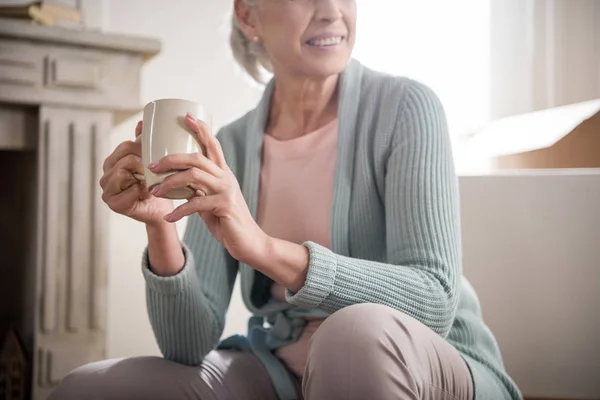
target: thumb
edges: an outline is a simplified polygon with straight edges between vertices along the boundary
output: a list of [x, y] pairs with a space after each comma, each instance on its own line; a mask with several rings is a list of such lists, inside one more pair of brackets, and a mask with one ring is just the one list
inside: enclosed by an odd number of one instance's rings
[[137, 138], [141, 135], [142, 131], [142, 127], [143, 123], [140, 119], [137, 124], [135, 130], [135, 137]]

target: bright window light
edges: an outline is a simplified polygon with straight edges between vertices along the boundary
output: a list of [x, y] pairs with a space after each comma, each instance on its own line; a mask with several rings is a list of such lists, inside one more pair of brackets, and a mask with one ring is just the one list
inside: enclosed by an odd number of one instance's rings
[[490, 11], [489, 0], [358, 0], [358, 29], [354, 57], [369, 67], [396, 75], [407, 76], [430, 86], [442, 100], [446, 111], [451, 135], [456, 139], [473, 131], [489, 120], [490, 112], [490, 67]]

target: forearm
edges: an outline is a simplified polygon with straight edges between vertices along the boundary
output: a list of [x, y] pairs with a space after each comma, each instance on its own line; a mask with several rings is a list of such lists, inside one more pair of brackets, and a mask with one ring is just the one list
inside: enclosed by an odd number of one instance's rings
[[186, 365], [199, 365], [205, 356], [216, 346], [222, 327], [217, 324], [216, 317], [209, 306], [209, 302], [198, 287], [181, 290], [176, 296], [159, 292], [147, 287], [147, 305], [149, 318], [159, 347], [163, 355], [166, 359]]
[[255, 260], [251, 260], [248, 264], [291, 291], [296, 292], [305, 284], [309, 263], [309, 253], [306, 247], [287, 241], [271, 237], [267, 237], [261, 253], [257, 256]]
[[295, 305], [308, 308], [316, 308], [331, 313], [350, 305], [363, 302], [383, 304], [402, 311], [412, 316], [442, 335], [447, 335], [453, 320], [458, 298], [456, 289], [457, 284], [436, 268], [430, 268], [422, 263], [437, 265], [436, 259], [427, 260], [427, 254], [423, 254], [418, 260], [406, 260], [405, 265], [383, 263], [340, 256], [321, 246], [311, 243], [305, 246], [269, 237], [260, 252], [248, 263], [254, 268], [288, 289], [288, 301]]
[[185, 264], [185, 258], [178, 235], [175, 224], [171, 224], [166, 222], [162, 222], [155, 224], [148, 224], [146, 227], [148, 238], [148, 251], [150, 268], [154, 274], [163, 277], [173, 276], [179, 273]]
[[[185, 266], [178, 274], [167, 277], [158, 276], [149, 269], [147, 253], [144, 259], [142, 270], [147, 283], [146, 288], [146, 298], [149, 317], [156, 339], [162, 353], [166, 359], [187, 365], [197, 365], [215, 346], [220, 336], [224, 323], [225, 301], [211, 294], [211, 302], [207, 297], [207, 289], [202, 287], [195, 266], [195, 258], [191, 251], [184, 245]], [[219, 294], [227, 296], [228, 289], [214, 281], [208, 286], [215, 287], [220, 287]]]
[[[179, 267], [179, 272], [167, 277], [156, 275], [154, 265], [150, 266], [149, 247], [142, 260], [142, 269], [147, 285], [146, 296], [149, 316], [156, 339], [165, 358], [188, 365], [195, 365], [201, 362], [205, 355], [213, 349], [221, 336], [224, 327], [226, 314], [237, 273], [237, 263], [212, 236], [198, 215], [189, 217], [182, 242], [173, 242], [168, 249], [175, 249], [182, 253], [183, 268]], [[173, 229], [169, 235], [168, 230], [149, 233], [157, 242], [170, 240], [177, 237], [173, 224], [165, 226]], [[159, 243], [153, 249], [160, 252], [162, 248]]]
[[424, 253], [417, 255], [414, 259], [406, 258], [395, 263], [383, 263], [341, 256], [324, 247], [309, 242], [310, 258], [308, 271], [304, 286], [298, 291], [290, 290], [285, 294], [289, 303], [302, 307], [319, 309], [331, 313], [347, 306], [359, 303], [374, 303], [386, 305], [410, 315], [441, 335], [446, 335], [452, 324], [458, 300], [458, 278], [455, 274], [449, 275], [443, 272], [449, 265], [442, 267], [438, 258]]

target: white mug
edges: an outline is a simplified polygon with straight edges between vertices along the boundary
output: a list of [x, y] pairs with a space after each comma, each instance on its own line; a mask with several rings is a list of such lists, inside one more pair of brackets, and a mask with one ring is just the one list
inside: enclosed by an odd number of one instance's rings
[[[143, 126], [141, 135], [136, 139], [142, 143], [142, 159], [144, 166], [144, 176], [135, 173], [136, 179], [145, 180], [148, 190], [159, 184], [168, 176], [178, 171], [158, 174], [152, 172], [146, 167], [151, 163], [156, 162], [165, 156], [172, 154], [204, 153], [204, 149], [197, 141], [195, 133], [188, 128], [185, 122], [186, 113], [189, 113], [205, 123], [211, 129], [212, 119], [205, 107], [192, 101], [180, 99], [160, 99], [148, 103], [143, 109]], [[190, 199], [195, 193], [195, 189], [188, 187], [172, 189], [165, 197], [172, 199]]]

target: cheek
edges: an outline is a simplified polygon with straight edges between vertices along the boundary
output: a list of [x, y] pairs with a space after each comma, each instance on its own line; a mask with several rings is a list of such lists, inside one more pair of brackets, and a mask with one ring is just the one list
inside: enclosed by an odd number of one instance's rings
[[284, 18], [286, 17], [271, 21], [265, 21], [264, 30], [264, 35], [265, 45], [270, 52], [275, 54], [271, 56], [278, 57], [285, 56], [285, 54], [291, 54], [297, 51], [301, 48], [303, 35], [304, 35], [304, 27], [296, 18]]
[[356, 7], [352, 7], [350, 5], [349, 7], [344, 13], [344, 20], [346, 25], [350, 32], [350, 33], [354, 34], [356, 30], [357, 20], [357, 12]]

